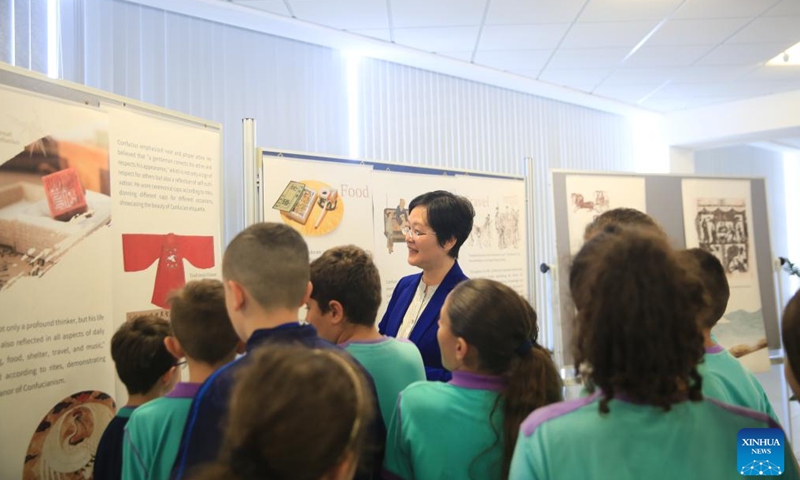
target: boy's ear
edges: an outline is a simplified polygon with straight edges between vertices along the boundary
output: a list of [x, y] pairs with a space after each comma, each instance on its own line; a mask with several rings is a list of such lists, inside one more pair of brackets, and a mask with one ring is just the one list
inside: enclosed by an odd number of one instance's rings
[[233, 280], [228, 280], [225, 282], [226, 292], [226, 302], [229, 308], [230, 308], [234, 311], [240, 311], [244, 306], [246, 294], [243, 288], [240, 284]]
[[335, 300], [331, 300], [328, 305], [331, 323], [333, 325], [337, 325], [341, 324], [344, 320], [344, 312], [342, 304], [338, 301]]
[[185, 357], [185, 352], [176, 337], [172, 336], [168, 336], [164, 338], [164, 344], [168, 352], [177, 359]]

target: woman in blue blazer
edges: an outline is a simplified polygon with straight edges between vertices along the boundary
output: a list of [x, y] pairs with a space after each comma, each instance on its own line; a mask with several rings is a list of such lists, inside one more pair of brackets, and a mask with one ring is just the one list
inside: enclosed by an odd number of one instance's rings
[[432, 191], [414, 198], [409, 205], [408, 227], [404, 229], [409, 264], [422, 269], [421, 273], [404, 277], [398, 282], [379, 327], [380, 332], [385, 335], [409, 340], [419, 347], [424, 363], [428, 380], [448, 381], [452, 376], [442, 365], [440, 350], [437, 339], [438, 323], [441, 308], [448, 294], [454, 287], [467, 278], [459, 267], [457, 260], [459, 250], [471, 232], [475, 213], [472, 205], [468, 199], [445, 191]]

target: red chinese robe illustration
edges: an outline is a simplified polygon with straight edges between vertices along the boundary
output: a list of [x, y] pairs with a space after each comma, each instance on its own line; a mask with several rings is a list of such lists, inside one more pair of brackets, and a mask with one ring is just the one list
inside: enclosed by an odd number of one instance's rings
[[197, 268], [211, 268], [215, 265], [213, 242], [213, 236], [183, 236], [170, 233], [165, 235], [151, 234], [122, 234], [124, 268], [124, 272], [134, 272], [147, 269], [154, 261], [158, 260], [158, 264], [151, 303], [160, 307], [168, 308], [167, 297], [170, 292], [185, 285], [184, 258]]

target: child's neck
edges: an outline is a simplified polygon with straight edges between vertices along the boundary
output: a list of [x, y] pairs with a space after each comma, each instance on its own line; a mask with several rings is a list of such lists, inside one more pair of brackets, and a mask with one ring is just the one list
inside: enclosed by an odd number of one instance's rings
[[709, 329], [703, 329], [702, 332], [704, 339], [704, 348], [710, 348], [716, 346], [717, 344], [711, 337], [711, 330]]
[[298, 314], [299, 306], [298, 309], [274, 309], [269, 311], [259, 310], [255, 311], [245, 319], [245, 332], [248, 340], [256, 330], [276, 328], [286, 324], [295, 323], [299, 321]]
[[348, 328], [347, 326], [336, 339], [336, 344], [341, 344], [346, 342], [359, 341], [363, 342], [366, 341], [373, 341], [382, 339], [384, 337], [375, 328], [374, 326], [370, 326], [353, 324], [348, 324]]
[[128, 401], [124, 407], [137, 407], [149, 401], [162, 396], [159, 392], [152, 391], [144, 394], [137, 394], [129, 395]]
[[193, 383], [202, 383], [216, 371], [220, 367], [228, 363], [233, 359], [233, 357], [214, 365], [192, 359], [188, 357], [186, 359], [189, 372], [188, 382]]

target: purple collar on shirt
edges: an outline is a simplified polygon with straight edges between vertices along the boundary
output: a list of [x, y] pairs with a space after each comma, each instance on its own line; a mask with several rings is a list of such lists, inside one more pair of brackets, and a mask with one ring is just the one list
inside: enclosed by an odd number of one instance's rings
[[199, 389], [202, 383], [181, 382], [176, 384], [172, 391], [165, 395], [165, 397], [170, 398], [193, 398]]
[[346, 341], [337, 345], [340, 347], [345, 349], [348, 345], [355, 344], [355, 345], [362, 344], [377, 344], [389, 341], [389, 337], [383, 335], [380, 339], [370, 340], [356, 340]]
[[459, 371], [452, 372], [452, 379], [447, 383], [464, 388], [475, 389], [489, 390], [498, 392], [503, 390], [507, 384], [506, 380], [499, 376], [478, 374]]
[[714, 346], [705, 348], [705, 353], [708, 354], [716, 354], [720, 353], [724, 351], [724, 348], [719, 344], [715, 344]]

